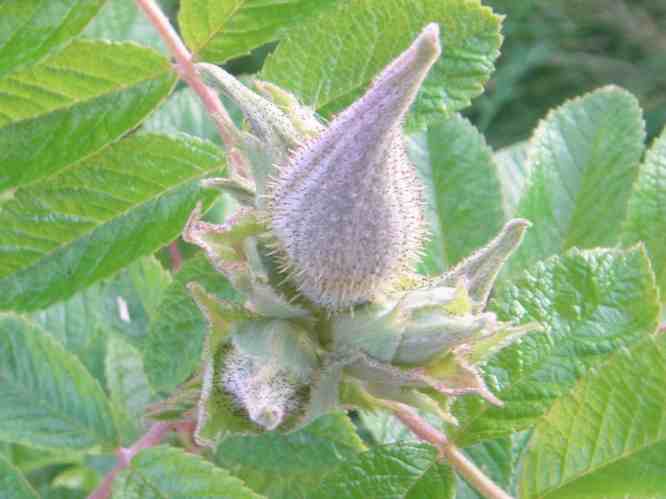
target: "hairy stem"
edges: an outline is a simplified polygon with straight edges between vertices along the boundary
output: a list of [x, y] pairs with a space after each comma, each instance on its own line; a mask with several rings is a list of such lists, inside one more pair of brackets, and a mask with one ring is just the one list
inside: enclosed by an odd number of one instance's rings
[[438, 430], [425, 421], [411, 408], [402, 404], [395, 404], [394, 414], [420, 439], [434, 445], [446, 459], [449, 465], [462, 476], [480, 493], [487, 499], [513, 499], [505, 492], [488, 477], [454, 445]]
[[117, 474], [124, 469], [130, 464], [131, 460], [140, 450], [152, 447], [159, 444], [167, 433], [176, 427], [175, 423], [157, 422], [136, 442], [130, 448], [120, 448], [117, 452], [118, 457], [116, 466], [108, 473], [95, 491], [88, 496], [88, 499], [105, 499], [110, 497], [111, 491], [112, 483]]
[[234, 132], [235, 128], [229, 115], [215, 92], [204, 84], [195, 68], [192, 55], [187, 48], [165, 15], [154, 0], [136, 0], [137, 5], [145, 14], [147, 18], [156, 29], [176, 62], [175, 67], [181, 79], [187, 83], [200, 98], [208, 113], [214, 121], [227, 152], [232, 168], [236, 168], [242, 171], [242, 161], [236, 148], [236, 137]]

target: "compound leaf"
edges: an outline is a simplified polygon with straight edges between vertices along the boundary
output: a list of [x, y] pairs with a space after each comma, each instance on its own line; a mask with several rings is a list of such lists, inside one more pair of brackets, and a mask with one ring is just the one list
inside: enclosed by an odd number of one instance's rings
[[616, 498], [635, 497], [664, 497], [666, 493], [664, 474], [666, 467], [666, 394], [666, 335], [647, 338], [632, 348], [619, 351], [605, 364], [581, 379], [567, 396], [557, 401], [536, 427], [524, 459], [520, 483], [520, 498], [579, 499], [594, 497]]
[[5, 203], [0, 214], [0, 287], [0, 309], [35, 310], [69, 297], [98, 280], [105, 278], [142, 256], [149, 254], [178, 236], [191, 211], [199, 200], [212, 201], [215, 194], [200, 187], [199, 180], [209, 174], [219, 171], [224, 164], [223, 152], [216, 146], [193, 138], [152, 135], [138, 135], [119, 142], [56, 177], [18, 190], [13, 199]]
[[589, 248], [613, 245], [617, 242], [632, 186], [637, 175], [645, 137], [644, 124], [637, 98], [617, 87], [607, 87], [570, 101], [552, 111], [539, 125], [530, 142], [528, 155], [530, 176], [525, 190], [516, 210], [516, 216], [528, 219], [534, 224], [509, 264], [513, 274], [533, 262], [564, 251], [572, 247]]
[[289, 434], [282, 434], [275, 432], [267, 433], [254, 437], [235, 436], [224, 439], [218, 447], [216, 457], [217, 462], [241, 478], [254, 490], [272, 499], [297, 499], [317, 496], [322, 477], [332, 469], [364, 450], [364, 446], [346, 415], [339, 413], [321, 417], [300, 430]]
[[0, 457], [0, 498], [13, 499], [38, 499], [39, 495], [33, 489], [20, 471], [9, 463], [1, 454]]
[[447, 266], [452, 266], [484, 245], [498, 233], [503, 225], [505, 217], [503, 213], [501, 188], [491, 150], [487, 145], [483, 137], [469, 121], [458, 115], [453, 115], [450, 119], [429, 128], [427, 135], [434, 199], [439, 227], [437, 232], [442, 233], [443, 245], [439, 257], [445, 261]]
[[388, 497], [398, 499], [449, 499], [455, 497], [455, 479], [449, 467], [437, 462], [437, 452], [433, 447], [421, 444], [395, 444], [375, 447], [345, 462], [324, 478], [316, 492], [309, 497], [320, 499], [378, 499]]
[[37, 447], [54, 448], [87, 449], [98, 447], [116, 448], [117, 436], [111, 407], [101, 387], [74, 355], [68, 352], [54, 339], [38, 327], [21, 318], [10, 315], [0, 315], [0, 322], [0, 433], [0, 439]]
[[144, 499], [185, 498], [192, 499], [201, 498], [240, 499], [260, 499], [261, 496], [249, 490], [242, 481], [230, 475], [226, 470], [216, 467], [202, 458], [175, 448], [162, 446], [144, 450], [134, 457], [129, 468], [117, 477], [113, 486], [113, 499]]
[[18, 68], [35, 62], [50, 52], [59, 48], [73, 37], [80, 33], [107, 0], [6, 0], [0, 3], [0, 77]]
[[350, 0], [340, 2], [324, 15], [307, 20], [289, 32], [273, 54], [267, 60], [262, 73], [262, 77], [290, 90], [311, 106], [328, 116], [344, 108], [363, 93], [375, 75], [406, 48], [427, 23], [439, 22], [444, 54], [431, 70], [414, 104], [408, 123], [409, 128], [420, 127], [431, 120], [440, 118], [443, 112], [450, 113], [466, 107], [472, 98], [480, 94], [494, 67], [501, 43], [500, 18], [477, 0]]
[[155, 319], [151, 322], [145, 348], [145, 365], [147, 374], [152, 383], [157, 389], [172, 390], [190, 376], [200, 362], [207, 324], [186, 286], [190, 282], [197, 282], [209, 292], [215, 294], [222, 299], [233, 300], [237, 295], [227, 280], [213, 268], [204, 255], [200, 254], [185, 263], [183, 267], [175, 276], [173, 283], [167, 288], [159, 305], [156, 310]]
[[324, 7], [333, 4], [335, 0], [182, 0], [178, 19], [185, 40], [192, 51], [202, 60], [218, 63], [246, 54], [254, 48], [279, 38], [287, 28], [301, 22]]
[[175, 79], [168, 60], [152, 50], [129, 43], [116, 43], [88, 40], [76, 40], [60, 52], [29, 68], [12, 74], [0, 81], [0, 193], [54, 174], [93, 154], [139, 124], [149, 113], [172, 89]]
[[643, 241], [650, 256], [657, 276], [657, 282], [662, 292], [666, 294], [666, 245], [663, 238], [666, 233], [666, 127], [649, 150], [643, 163], [640, 168], [640, 173], [630, 198], [627, 218], [624, 228], [623, 241], [628, 244]]

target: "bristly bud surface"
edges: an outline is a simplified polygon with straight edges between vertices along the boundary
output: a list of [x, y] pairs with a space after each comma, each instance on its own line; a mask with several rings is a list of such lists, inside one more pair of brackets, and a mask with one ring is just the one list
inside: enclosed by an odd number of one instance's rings
[[401, 127], [403, 119], [429, 70], [440, 54], [439, 31], [437, 24], [429, 24], [412, 45], [380, 74], [365, 95], [332, 121], [328, 128], [297, 150], [281, 169], [269, 191], [271, 228], [278, 241], [288, 271], [301, 292], [313, 302], [330, 310], [338, 310], [371, 300], [379, 292], [390, 286], [395, 279], [414, 264], [426, 233], [422, 211], [422, 188], [405, 153]]

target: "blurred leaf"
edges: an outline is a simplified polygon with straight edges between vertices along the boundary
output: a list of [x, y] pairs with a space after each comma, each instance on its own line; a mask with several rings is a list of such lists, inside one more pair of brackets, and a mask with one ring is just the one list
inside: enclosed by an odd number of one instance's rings
[[579, 499], [594, 497], [615, 498], [639, 497], [644, 498], [666, 496], [666, 398], [666, 334], [656, 338], [650, 337], [635, 345], [629, 350], [620, 350], [603, 366], [579, 380], [572, 392], [556, 403], [536, 427], [524, 460], [520, 484], [520, 498]]
[[182, 0], [178, 19], [183, 36], [192, 52], [196, 54], [200, 60], [218, 63], [246, 54], [254, 48], [281, 37], [286, 29], [304, 20], [328, 5], [333, 4], [335, 0]]
[[60, 341], [67, 350], [77, 355], [92, 375], [106, 387], [105, 367], [106, 344], [109, 331], [119, 333], [136, 345], [140, 345], [148, 330], [149, 314], [152, 314], [164, 290], [170, 282], [170, 277], [153, 256], [142, 258], [134, 262], [111, 278], [97, 283], [77, 293], [70, 298], [31, 315], [31, 319]]
[[639, 176], [630, 198], [627, 218], [624, 228], [623, 241], [627, 244], [643, 241], [650, 256], [657, 276], [657, 282], [662, 292], [666, 294], [666, 244], [665, 240], [666, 228], [666, 127], [659, 138], [655, 140], [640, 168]]
[[421, 90], [408, 119], [408, 128], [419, 127], [445, 113], [455, 112], [467, 106], [472, 98], [479, 95], [494, 68], [493, 64], [498, 55], [501, 42], [500, 19], [477, 0], [349, 0], [340, 2], [324, 16], [310, 19], [288, 32], [285, 39], [267, 60], [262, 73], [262, 78], [269, 80], [293, 92], [306, 103], [328, 116], [346, 107], [364, 92], [374, 76], [404, 50], [428, 22], [439, 22], [444, 53], [432, 69]]
[[482, 440], [499, 437], [534, 425], [557, 399], [567, 394], [588, 370], [606, 361], [609, 355], [652, 334], [657, 326], [659, 312], [658, 293], [648, 258], [639, 247], [627, 251], [611, 250], [573, 250], [560, 257], [552, 257], [531, 267], [525, 274], [502, 290], [491, 307], [497, 311], [499, 319], [525, 323], [535, 321], [545, 326], [546, 334], [527, 335], [517, 343], [503, 350], [485, 365], [486, 383], [504, 404], [502, 408], [491, 406], [476, 397], [462, 397], [455, 402], [454, 413], [462, 425], [452, 430], [452, 438], [463, 447]]
[[61, 449], [62, 448], [55, 449], [35, 448], [17, 444], [11, 444], [11, 460], [13, 465], [17, 468], [25, 475], [32, 475], [45, 468], [49, 468], [53, 469], [57, 466], [64, 466], [80, 464], [84, 460], [81, 450]]
[[14, 467], [0, 455], [0, 499], [35, 499], [40, 497], [34, 490], [19, 470]]
[[143, 123], [142, 131], [167, 133], [182, 132], [215, 142], [222, 143], [215, 124], [203, 106], [198, 96], [187, 86], [173, 93], [165, 103]]
[[359, 411], [359, 418], [364, 429], [368, 431], [374, 443], [383, 445], [401, 442], [420, 443], [419, 439], [389, 411]]
[[528, 231], [522, 244], [508, 264], [514, 273], [533, 262], [561, 252], [575, 246], [589, 248], [600, 246], [611, 246], [617, 242], [620, 226], [625, 215], [628, 197], [637, 174], [645, 137], [644, 125], [637, 100], [629, 93], [616, 87], [606, 87], [566, 103], [549, 114], [536, 130], [529, 144], [530, 176], [527, 187], [518, 205], [517, 215], [533, 222], [534, 226]]
[[68, 489], [74, 492], [78, 490], [89, 492], [92, 491], [99, 482], [101, 478], [97, 472], [87, 466], [79, 465], [69, 467], [55, 477], [51, 482], [51, 487]]
[[224, 439], [217, 448], [216, 462], [244, 480], [252, 489], [272, 499], [294, 499], [310, 497], [314, 493], [320, 493], [319, 484], [323, 476], [334, 468], [365, 449], [348, 418], [342, 412], [321, 417], [300, 430], [289, 434], [283, 434], [275, 432], [265, 433], [255, 437], [232, 436]]
[[0, 77], [18, 68], [35, 62], [52, 51], [59, 48], [81, 31], [107, 0], [50, 0], [46, 3], [42, 0], [4, 0], [0, 5]]
[[186, 286], [190, 282], [196, 281], [209, 292], [221, 298], [233, 300], [237, 295], [226, 279], [214, 269], [202, 253], [185, 263], [182, 269], [176, 274], [173, 282], [165, 292], [162, 300], [156, 311], [155, 317], [151, 324], [145, 347], [145, 366], [147, 374], [153, 386], [160, 390], [170, 391], [189, 377], [200, 362], [207, 324]]
[[[503, 490], [508, 490], [511, 484], [511, 479], [513, 474], [512, 451], [512, 443], [510, 437], [503, 437], [498, 439], [481, 442], [464, 449], [464, 453], [478, 466], [481, 471]], [[456, 495], [456, 499], [484, 499], [481, 495], [461, 477], [457, 475], [458, 481]]]
[[165, 53], [166, 49], [156, 29], [150, 23], [146, 17], [138, 8], [135, 0], [109, 0], [83, 32], [83, 36], [93, 38], [115, 41], [124, 41], [131, 40]]
[[192, 454], [186, 454], [183, 450], [162, 446], [143, 450], [132, 460], [130, 466], [117, 477], [113, 485], [113, 499], [133, 499], [194, 498], [260, 499], [261, 497], [246, 488], [240, 480], [232, 476], [225, 470], [214, 466], [200, 457]]
[[53, 175], [98, 151], [140, 123], [147, 115], [170, 91], [176, 81], [168, 60], [151, 50], [127, 43], [115, 43], [87, 40], [76, 40], [62, 51], [31, 67], [8, 76], [0, 81], [0, 166], [0, 192]]
[[486, 144], [482, 135], [464, 118], [455, 114], [449, 119], [429, 128], [427, 136], [437, 219], [439, 226], [438, 232], [442, 234], [444, 248], [439, 248], [438, 255], [448, 266], [452, 266], [490, 241], [500, 230], [504, 223], [504, 214], [502, 206], [502, 196], [497, 171], [490, 148]]
[[0, 216], [0, 239], [4, 240], [0, 252], [0, 309], [35, 310], [71, 296], [79, 290], [114, 273], [137, 258], [151, 253], [177, 237], [198, 199], [213, 200], [215, 193], [201, 190], [199, 180], [209, 174], [219, 171], [224, 164], [223, 152], [214, 145], [193, 138], [140, 135], [121, 141], [54, 178], [18, 190], [12, 200], [4, 204]]
[[65, 351], [61, 345], [39, 328], [20, 318], [9, 315], [0, 316], [0, 424], [0, 438], [4, 440], [38, 447], [55, 448], [87, 449], [100, 446], [114, 448], [118, 442], [110, 406], [100, 386], [73, 354]]
[[494, 156], [494, 161], [497, 166], [498, 175], [502, 189], [502, 195], [504, 211], [508, 220], [513, 217], [519, 202], [525, 190], [532, 166], [528, 159], [528, 152], [529, 144], [526, 142], [520, 142], [513, 145], [497, 151]]
[[393, 499], [447, 499], [455, 497], [455, 478], [449, 467], [437, 462], [437, 452], [433, 447], [421, 444], [397, 444], [388, 446], [378, 446], [360, 454], [342, 464], [326, 476], [314, 494], [308, 497], [320, 499], [377, 499], [389, 497]]
[[121, 424], [118, 425], [127, 443], [137, 440], [143, 427], [143, 414], [146, 407], [152, 400], [152, 391], [145, 374], [141, 353], [121, 338], [111, 335], [108, 340], [106, 352], [106, 378], [110, 394], [110, 399], [119, 414]]

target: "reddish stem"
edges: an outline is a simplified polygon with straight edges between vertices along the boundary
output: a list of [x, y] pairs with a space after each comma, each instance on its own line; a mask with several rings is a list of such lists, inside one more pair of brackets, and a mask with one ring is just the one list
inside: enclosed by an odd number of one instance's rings
[[232, 168], [241, 167], [242, 161], [235, 147], [236, 142], [233, 122], [215, 92], [204, 84], [195, 68], [192, 55], [188, 50], [175, 30], [170, 23], [168, 19], [153, 0], [136, 0], [137, 5], [145, 14], [147, 18], [157, 30], [176, 62], [176, 69], [179, 75], [197, 94], [211, 117], [215, 121], [218, 131], [227, 150]]
[[118, 458], [116, 466], [106, 475], [102, 482], [95, 491], [88, 496], [88, 499], [107, 499], [111, 494], [112, 483], [117, 474], [128, 466], [135, 455], [143, 449], [149, 448], [159, 444], [167, 433], [176, 427], [175, 423], [159, 422], [154, 424], [142, 437], [129, 448], [122, 448], [118, 449], [117, 454]]
[[411, 408], [402, 404], [395, 404], [394, 414], [420, 439], [434, 445], [446, 459], [449, 465], [462, 476], [487, 499], [513, 499], [505, 492], [489, 478], [438, 430], [425, 421]]
[[178, 272], [182, 265], [182, 259], [183, 261], [182, 255], [178, 246], [178, 241], [176, 240], [169, 244], [168, 249], [170, 257], [171, 263], [171, 270], [174, 272]]

